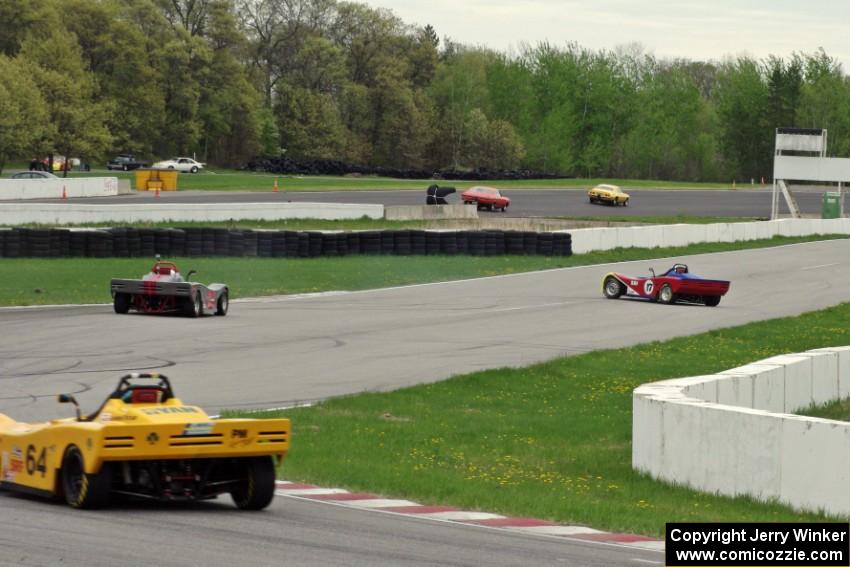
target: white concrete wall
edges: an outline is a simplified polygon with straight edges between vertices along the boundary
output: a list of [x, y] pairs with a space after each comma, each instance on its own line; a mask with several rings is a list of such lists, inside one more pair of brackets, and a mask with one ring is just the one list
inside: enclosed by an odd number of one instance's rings
[[717, 374], [662, 381], [640, 386], [633, 392], [633, 467], [656, 478], [701, 490], [730, 496], [749, 495], [759, 499], [775, 499], [798, 509], [850, 515], [850, 423], [793, 415], [788, 412], [850, 395], [850, 346], [821, 349], [773, 357]]
[[67, 198], [82, 197], [111, 196], [118, 194], [118, 177], [87, 177], [86, 178], [24, 179], [0, 179], [0, 200], [43, 199], [51, 199], [62, 198], [64, 187]]
[[790, 236], [803, 236], [821, 234], [850, 234], [850, 217], [840, 219], [787, 219], [734, 223], [721, 223], [704, 225], [692, 224], [682, 224], [613, 228], [605, 227], [567, 230], [572, 236], [573, 253], [579, 254], [588, 252], [633, 247], [646, 248], [680, 246], [704, 242], [730, 242], [772, 238], [777, 235]]
[[384, 217], [384, 206], [376, 204], [293, 203], [281, 203], [187, 204], [162, 204], [150, 205], [128, 204], [108, 204], [104, 205], [65, 203], [56, 204], [52, 203], [16, 203], [0, 204], [0, 225], [10, 226], [28, 223], [55, 224], [150, 222], [165, 221], [220, 221], [249, 219], [254, 220], [270, 220], [303, 218], [336, 220], [366, 217], [376, 219]]

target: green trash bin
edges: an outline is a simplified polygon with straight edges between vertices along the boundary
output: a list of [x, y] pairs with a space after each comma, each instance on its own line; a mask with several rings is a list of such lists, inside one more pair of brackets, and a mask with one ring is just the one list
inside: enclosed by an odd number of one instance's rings
[[840, 193], [836, 192], [825, 192], [823, 196], [822, 205], [822, 218], [826, 219], [841, 218], [841, 212]]

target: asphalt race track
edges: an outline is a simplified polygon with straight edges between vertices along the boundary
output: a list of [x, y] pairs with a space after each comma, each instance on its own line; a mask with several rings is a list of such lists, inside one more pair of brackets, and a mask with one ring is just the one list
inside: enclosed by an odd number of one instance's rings
[[[584, 189], [521, 189], [504, 191], [512, 200], [507, 213], [480, 211], [482, 217], [490, 215], [519, 217], [652, 216], [668, 215], [754, 217], [766, 218], [770, 216], [771, 202], [771, 188], [749, 190], [674, 190], [630, 189], [631, 200], [628, 207], [616, 207], [604, 205], [590, 205]], [[197, 191], [161, 192], [161, 198], [156, 198], [152, 192], [141, 192], [113, 197], [76, 199], [71, 202], [83, 204], [135, 204], [285, 202], [322, 202], [397, 205], [424, 205], [425, 194], [424, 190], [380, 191], [281, 192], [227, 192]], [[819, 214], [821, 209], [822, 192], [796, 191], [795, 196], [803, 214]], [[449, 203], [460, 203], [460, 197], [452, 194], [448, 199]], [[780, 213], [786, 213], [785, 202], [781, 200]], [[42, 200], [38, 202], [68, 202], [60, 200]]]
[[190, 506], [171, 507], [138, 505], [90, 512], [73, 510], [63, 505], [0, 493], [0, 514], [4, 527], [0, 535], [0, 566], [41, 565], [87, 566], [148, 565], [223, 567], [252, 566], [385, 566], [408, 565], [474, 566], [561, 565], [568, 567], [633, 567], [662, 564], [661, 553], [547, 537], [532, 537], [472, 526], [461, 526], [382, 513], [369, 512], [279, 496], [263, 512], [239, 512], [226, 499]]
[[[85, 411], [97, 406], [123, 372], [158, 369], [172, 378], [179, 398], [214, 411], [227, 407], [267, 407], [367, 390], [387, 390], [484, 368], [526, 364], [558, 356], [661, 339], [813, 310], [850, 300], [850, 239], [765, 249], [589, 267], [373, 291], [235, 301], [227, 318], [207, 317], [200, 320], [139, 315], [114, 315], [109, 305], [0, 310], [3, 341], [0, 345], [0, 411], [23, 421], [70, 415], [70, 407], [55, 404], [56, 393], [75, 392]], [[236, 564], [371, 564], [515, 565], [520, 563], [579, 565], [633, 565], [663, 562], [659, 553], [483, 530], [349, 509], [279, 497], [267, 511], [255, 514], [234, 511], [227, 500], [190, 507], [146, 506], [87, 513], [0, 492], [1, 564], [102, 564], [150, 562], [152, 541], [169, 556], [169, 564], [231, 565]], [[669, 306], [629, 300], [605, 301], [600, 292], [600, 279], [608, 271], [642, 274], [651, 266], [662, 270], [674, 261], [685, 261], [696, 274], [732, 280], [731, 290], [718, 307]]]

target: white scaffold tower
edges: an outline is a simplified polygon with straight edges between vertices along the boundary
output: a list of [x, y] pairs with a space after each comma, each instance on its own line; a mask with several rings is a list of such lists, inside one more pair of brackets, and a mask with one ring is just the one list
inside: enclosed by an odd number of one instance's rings
[[779, 193], [784, 197], [792, 218], [801, 218], [799, 207], [788, 186], [791, 181], [822, 182], [837, 183], [841, 213], [843, 217], [844, 203], [843, 184], [850, 181], [850, 158], [825, 158], [827, 147], [827, 130], [808, 128], [776, 128], [776, 135], [773, 174], [773, 185], [771, 219], [779, 218]]

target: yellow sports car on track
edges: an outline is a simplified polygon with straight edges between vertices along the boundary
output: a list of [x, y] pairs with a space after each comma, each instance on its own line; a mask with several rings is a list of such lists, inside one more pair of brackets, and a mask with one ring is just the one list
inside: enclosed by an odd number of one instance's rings
[[601, 184], [594, 187], [588, 191], [588, 195], [590, 203], [605, 203], [611, 205], [619, 205], [628, 206], [630, 196], [626, 193], [618, 186], [606, 184]]
[[74, 508], [97, 508], [107, 504], [115, 497], [128, 497], [152, 500], [204, 500], [229, 492], [238, 508], [256, 510], [267, 507], [274, 495], [277, 466], [289, 449], [290, 425], [289, 419], [212, 419], [198, 407], [185, 405], [175, 397], [167, 377], [157, 374], [131, 374], [121, 378], [116, 388], [95, 413], [83, 417], [73, 396], [61, 394], [58, 401], [74, 403], [77, 417], [30, 424], [17, 422], [0, 413], [0, 488], [63, 498]]

